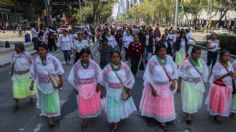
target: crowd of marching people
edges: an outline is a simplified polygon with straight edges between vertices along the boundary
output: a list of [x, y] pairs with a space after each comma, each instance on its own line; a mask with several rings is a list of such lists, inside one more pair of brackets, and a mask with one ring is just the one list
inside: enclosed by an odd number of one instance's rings
[[[88, 124], [88, 119], [98, 117], [104, 108], [107, 117], [107, 121], [112, 124], [111, 132], [116, 132], [120, 121], [127, 118], [137, 110], [132, 97], [132, 92], [134, 89], [135, 80], [140, 77], [138, 73], [139, 70], [144, 71], [143, 76], [143, 92], [139, 107], [142, 116], [156, 119], [164, 130], [168, 130], [167, 123], [176, 119], [175, 101], [174, 98], [175, 91], [181, 93], [182, 107], [182, 111], [186, 114], [185, 123], [191, 126], [192, 120], [192, 115], [196, 113], [202, 106], [202, 102], [206, 102], [209, 113], [213, 116], [216, 123], [221, 123], [220, 116], [228, 117], [231, 114], [236, 113], [236, 97], [235, 92], [236, 62], [230, 63], [230, 53], [226, 50], [220, 48], [220, 42], [217, 38], [217, 34], [213, 33], [208, 41], [207, 49], [208, 53], [206, 63], [201, 57], [201, 49], [197, 47], [193, 47], [189, 53], [189, 46], [190, 40], [196, 41], [190, 33], [190, 29], [165, 29], [163, 34], [158, 27], [154, 28], [145, 26], [140, 27], [136, 26], [128, 26], [120, 27], [112, 25], [98, 25], [95, 30], [94, 36], [99, 45], [98, 51], [100, 52], [100, 63], [94, 62], [88, 40], [91, 35], [86, 32], [80, 32], [75, 36], [68, 30], [64, 30], [62, 35], [58, 40], [58, 47], [50, 38], [50, 32], [54, 32], [48, 30], [48, 37], [47, 41], [38, 41], [37, 33], [32, 27], [33, 39], [38, 55], [35, 59], [25, 50], [24, 45], [20, 43], [15, 45], [15, 52], [12, 58], [12, 64], [13, 96], [16, 102], [16, 109], [19, 109], [19, 100], [30, 97], [32, 102], [34, 94], [37, 98], [37, 106], [41, 111], [41, 115], [48, 117], [48, 122], [51, 127], [55, 126], [54, 118], [60, 115], [59, 89], [63, 86], [63, 77], [64, 71], [61, 62], [54, 56], [48, 52], [53, 46], [55, 50], [59, 47], [63, 53], [66, 64], [71, 64], [74, 58], [74, 64], [69, 74], [68, 79], [69, 83], [74, 87], [77, 99], [79, 116], [82, 120], [81, 129], [86, 131]], [[206, 101], [203, 100], [203, 95], [206, 90], [205, 85], [208, 81], [210, 85], [209, 92]], [[217, 55], [220, 50], [219, 60], [217, 62]], [[103, 100], [106, 103], [102, 105]]]

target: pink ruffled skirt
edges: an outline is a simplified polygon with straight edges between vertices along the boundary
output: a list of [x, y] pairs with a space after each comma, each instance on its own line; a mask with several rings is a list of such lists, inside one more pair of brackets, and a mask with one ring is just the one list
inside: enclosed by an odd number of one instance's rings
[[211, 115], [216, 115], [227, 116], [225, 117], [229, 116], [230, 112], [230, 110], [232, 99], [232, 91], [227, 86], [223, 86], [215, 84], [212, 84], [210, 88], [209, 93], [207, 98], [206, 103], [208, 106], [208, 110], [209, 110]]
[[[101, 104], [100, 93], [97, 93], [96, 90], [96, 83], [91, 83], [93, 84], [88, 84], [80, 85], [79, 91], [79, 95], [77, 95], [78, 108], [79, 116], [82, 118], [90, 118], [97, 117], [101, 112], [101, 108], [102, 108]], [[87, 95], [89, 96], [86, 96]]]
[[[159, 121], [160, 122], [166, 122], [174, 120], [176, 117], [173, 93], [172, 93], [168, 95], [162, 96], [162, 93], [165, 93], [165, 91], [169, 90], [169, 83], [168, 85], [164, 85], [156, 86], [154, 87], [159, 87], [157, 91], [156, 89], [158, 95], [155, 98], [152, 94], [151, 89], [149, 84], [146, 84], [144, 88], [144, 89], [141, 101], [140, 106], [141, 115], [144, 116], [153, 118]], [[158, 93], [159, 91], [159, 95]]]

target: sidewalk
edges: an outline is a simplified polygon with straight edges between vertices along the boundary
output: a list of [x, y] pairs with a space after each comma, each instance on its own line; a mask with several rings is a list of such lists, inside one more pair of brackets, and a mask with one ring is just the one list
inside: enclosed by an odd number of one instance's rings
[[18, 33], [17, 30], [14, 34], [13, 31], [5, 31], [5, 33], [1, 32], [0, 33], [0, 41], [4, 41], [2, 42], [9, 41], [24, 41], [24, 36], [25, 34], [27, 32], [31, 34], [30, 31], [26, 31], [25, 33], [23, 31], [22, 33], [22, 37], [18, 37]]

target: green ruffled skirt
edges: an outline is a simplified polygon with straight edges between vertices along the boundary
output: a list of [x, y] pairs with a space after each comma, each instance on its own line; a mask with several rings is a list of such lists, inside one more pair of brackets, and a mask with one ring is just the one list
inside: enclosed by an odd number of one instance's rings
[[232, 112], [235, 113], [236, 113], [236, 94], [233, 94], [232, 107]]
[[38, 101], [37, 106], [40, 110], [41, 108], [41, 116], [51, 117], [55, 117], [60, 115], [60, 108], [59, 95], [58, 90], [54, 90], [53, 92], [49, 94], [46, 94], [42, 93], [39, 89], [38, 91]]
[[35, 95], [35, 89], [31, 91], [30, 88], [30, 87], [32, 80], [30, 74], [26, 73], [28, 74], [20, 75], [14, 75], [13, 84], [13, 88], [12, 86], [13, 92], [13, 98], [16, 99], [27, 99], [25, 98], [31, 97]]
[[186, 57], [186, 54], [184, 50], [182, 49], [181, 49], [175, 53], [175, 61], [177, 65], [182, 65]]
[[197, 112], [199, 108], [201, 108], [202, 105], [203, 93], [199, 91], [195, 88], [194, 89], [194, 84], [189, 83], [183, 80], [182, 81], [182, 89], [181, 93], [182, 97], [182, 104], [183, 112], [190, 114], [196, 113]]

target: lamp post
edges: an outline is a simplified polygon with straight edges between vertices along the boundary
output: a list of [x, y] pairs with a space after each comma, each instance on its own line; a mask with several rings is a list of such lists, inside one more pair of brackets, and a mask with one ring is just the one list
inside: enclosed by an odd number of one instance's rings
[[178, 6], [179, 0], [176, 0], [176, 4], [175, 8], [176, 6], [175, 11], [175, 16], [174, 27], [175, 31], [177, 29], [177, 25], [178, 13]]
[[47, 26], [50, 26], [51, 24], [51, 20], [50, 15], [51, 17], [50, 6], [50, 0], [44, 0], [45, 6], [47, 13]]
[[208, 27], [209, 23], [209, 19], [210, 9], [210, 0], [208, 0], [208, 4], [207, 15], [206, 28], [207, 31], [206, 31], [208, 34], [209, 25]]

